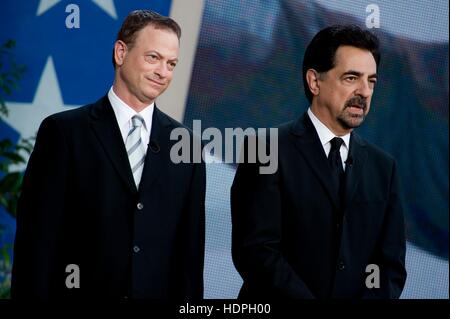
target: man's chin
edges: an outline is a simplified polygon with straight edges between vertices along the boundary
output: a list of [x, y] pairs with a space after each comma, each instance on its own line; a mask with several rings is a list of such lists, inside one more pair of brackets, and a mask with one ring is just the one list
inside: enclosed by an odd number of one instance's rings
[[341, 125], [344, 129], [353, 129], [359, 127], [364, 121], [365, 117], [363, 116], [357, 116], [359, 117], [342, 118], [338, 118], [338, 120]]
[[145, 93], [146, 97], [150, 98], [150, 99], [154, 100], [158, 97], [164, 92], [166, 88], [160, 90], [153, 89], [146, 92]]
[[141, 96], [147, 101], [153, 101], [162, 93], [151, 90], [153, 91], [150, 91], [142, 92], [143, 95]]

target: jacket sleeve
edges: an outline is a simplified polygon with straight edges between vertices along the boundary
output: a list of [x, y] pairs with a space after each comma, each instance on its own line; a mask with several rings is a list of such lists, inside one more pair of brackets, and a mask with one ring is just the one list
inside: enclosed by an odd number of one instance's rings
[[257, 295], [266, 298], [286, 298], [307, 299], [315, 298], [302, 279], [297, 275], [283, 255], [281, 246], [282, 230], [282, 210], [279, 180], [279, 168], [274, 174], [261, 174], [259, 169], [261, 164], [247, 161], [249, 139], [245, 139], [243, 151], [246, 155], [242, 163], [238, 165], [231, 192], [232, 230], [232, 253], [234, 265], [244, 280], [244, 284], [257, 290]]
[[399, 298], [404, 287], [407, 275], [405, 267], [406, 243], [404, 218], [400, 192], [400, 184], [395, 161], [392, 168], [389, 199], [384, 218], [382, 230], [376, 246], [376, 251], [373, 259], [374, 263], [379, 267], [380, 275], [380, 284], [379, 288], [364, 288], [363, 294], [363, 298], [371, 298], [394, 299]]
[[17, 223], [12, 274], [11, 293], [12, 298], [34, 298], [45, 299], [49, 297], [50, 285], [50, 278], [54, 270], [54, 262], [56, 254], [58, 235], [64, 211], [66, 184], [68, 151], [63, 134], [57, 122], [50, 116], [44, 120], [39, 129], [34, 149], [30, 157], [23, 181], [17, 211]]

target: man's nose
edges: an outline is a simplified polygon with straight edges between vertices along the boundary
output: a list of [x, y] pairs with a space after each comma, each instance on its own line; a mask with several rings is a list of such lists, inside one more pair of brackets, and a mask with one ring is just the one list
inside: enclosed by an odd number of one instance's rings
[[162, 63], [159, 63], [155, 70], [155, 74], [157, 74], [160, 78], [164, 78], [168, 76], [169, 71], [166, 64], [164, 62], [160, 62]]
[[359, 82], [359, 85], [356, 91], [355, 92], [356, 95], [359, 95], [365, 98], [367, 98], [371, 96], [373, 92], [373, 89], [368, 81], [363, 80]]

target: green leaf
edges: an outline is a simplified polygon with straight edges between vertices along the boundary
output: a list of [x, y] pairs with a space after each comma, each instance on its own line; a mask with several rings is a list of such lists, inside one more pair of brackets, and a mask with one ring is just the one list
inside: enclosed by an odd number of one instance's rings
[[[0, 180], [0, 205], [4, 207], [10, 214], [14, 216], [16, 212], [22, 179], [22, 173], [17, 172], [9, 173], [11, 165], [25, 162], [25, 153], [30, 154], [33, 148], [32, 139], [22, 140], [16, 144], [8, 139], [0, 139], [0, 172], [4, 175]], [[11, 39], [0, 45], [0, 124], [8, 114], [8, 108], [5, 102], [5, 95], [11, 95], [19, 86], [19, 82], [26, 70], [25, 65], [17, 64], [14, 60], [14, 54], [13, 49], [16, 45], [15, 41]], [[0, 298], [3, 296], [9, 296], [9, 287], [3, 286], [0, 281]]]
[[4, 161], [2, 162], [0, 162], [0, 172], [8, 173], [9, 172], [9, 168], [10, 164]]
[[11, 148], [13, 144], [10, 139], [2, 139], [4, 140], [0, 140], [0, 151], [3, 151]]
[[[5, 196], [1, 196], [0, 199], [0, 205], [4, 207], [5, 208], [9, 207], [8, 206], [8, 201]], [[0, 192], [1, 195], [3, 193], [1, 192]]]
[[24, 163], [25, 161], [25, 160], [20, 154], [12, 152], [5, 152], [0, 156], [7, 158], [5, 159], [9, 159], [12, 163], [16, 164], [20, 163]]
[[0, 181], [0, 193], [6, 194], [7, 193], [17, 193], [20, 189], [21, 184], [22, 180], [22, 174], [19, 172], [12, 172], [14, 173], [9, 173], [4, 176]]
[[11, 95], [12, 91], [10, 88], [6, 86], [2, 86], [3, 91], [8, 95]]
[[1, 104], [0, 105], [0, 111], [1, 115], [4, 115], [2, 116], [7, 117], [9, 114], [8, 110], [5, 105]]
[[13, 48], [13, 46], [14, 48], [16, 44], [15, 40], [10, 39], [8, 40], [4, 43], [4, 47], [8, 48], [9, 49]]
[[8, 205], [6, 208], [7, 212], [8, 212], [14, 217], [18, 216], [17, 215], [17, 205], [19, 197], [19, 193], [15, 193], [17, 194], [14, 194], [13, 198], [9, 200]]

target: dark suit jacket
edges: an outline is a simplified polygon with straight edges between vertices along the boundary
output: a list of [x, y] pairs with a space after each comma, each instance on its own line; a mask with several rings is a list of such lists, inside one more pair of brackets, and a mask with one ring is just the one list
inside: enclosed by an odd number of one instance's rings
[[[245, 281], [239, 295], [243, 298], [397, 298], [402, 291], [406, 277], [405, 264], [405, 242], [403, 214], [399, 194], [399, 184], [395, 160], [379, 149], [369, 144], [355, 133], [351, 134], [349, 157], [353, 162], [346, 167], [345, 201], [341, 203], [331, 181], [331, 170], [318, 136], [309, 116], [305, 113], [298, 121], [279, 126], [278, 171], [271, 175], [259, 175], [258, 164], [239, 164], [232, 188], [231, 202], [232, 208], [232, 250], [234, 264]], [[380, 271], [380, 288], [367, 289], [364, 282], [369, 273], [365, 273], [367, 264], [378, 264]]]
[[[12, 297], [37, 297], [41, 298], [68, 297], [90, 297], [178, 299], [200, 299], [203, 294], [204, 229], [205, 163], [172, 163], [169, 154], [171, 146], [178, 141], [170, 141], [170, 130], [182, 126], [155, 107], [153, 115], [150, 140], [139, 190], [135, 186], [125, 147], [113, 110], [107, 96], [93, 104], [50, 116], [42, 122], [37, 136], [37, 140], [24, 177], [18, 208], [12, 279]], [[65, 282], [67, 275], [66, 266], [70, 264], [77, 264], [80, 270], [80, 288], [67, 289]]]

